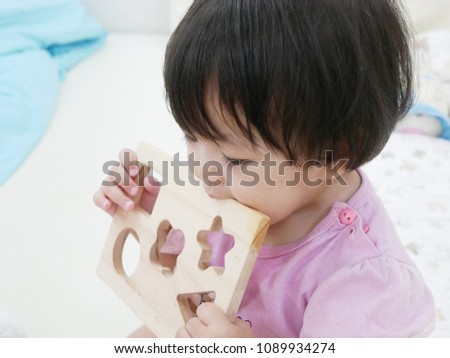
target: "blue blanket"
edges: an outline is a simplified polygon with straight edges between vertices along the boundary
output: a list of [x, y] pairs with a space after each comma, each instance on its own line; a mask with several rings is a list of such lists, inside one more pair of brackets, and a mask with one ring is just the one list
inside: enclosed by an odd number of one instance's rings
[[432, 106], [424, 103], [416, 103], [409, 112], [412, 114], [430, 116], [436, 118], [442, 127], [442, 131], [440, 137], [444, 139], [450, 140], [450, 118], [443, 113]]
[[43, 135], [51, 118], [59, 96], [60, 84], [68, 70], [98, 48], [105, 40], [105, 32], [87, 13], [79, 0], [0, 0], [0, 184], [1, 186], [27, 156]]

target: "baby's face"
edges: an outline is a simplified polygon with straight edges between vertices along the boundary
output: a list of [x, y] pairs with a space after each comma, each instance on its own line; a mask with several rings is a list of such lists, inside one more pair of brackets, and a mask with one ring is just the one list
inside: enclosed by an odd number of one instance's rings
[[232, 130], [230, 124], [235, 122], [228, 114], [220, 109], [219, 101], [213, 90], [206, 97], [207, 110], [208, 114], [214, 121], [216, 126], [227, 139], [220, 142], [198, 139], [194, 141], [187, 141], [188, 153], [193, 153], [195, 161], [199, 161], [200, 165], [194, 167], [195, 174], [202, 179], [205, 191], [213, 198], [222, 199], [232, 198], [247, 206], [255, 209], [265, 214], [271, 218], [271, 224], [281, 223], [293, 213], [300, 211], [307, 212], [316, 210], [317, 201], [326, 189], [325, 181], [327, 173], [325, 167], [318, 167], [315, 161], [301, 167], [293, 165], [284, 155], [268, 148], [260, 138], [256, 138], [256, 147], [252, 147], [248, 139], [237, 130]]
[[279, 223], [300, 209], [308, 209], [324, 191], [325, 185], [324, 168], [310, 167], [305, 169], [294, 165], [281, 154], [272, 151], [261, 143], [257, 148], [252, 148], [247, 139], [235, 137], [235, 140], [223, 142], [215, 142], [207, 140], [187, 141], [188, 153], [192, 153], [195, 160], [200, 162], [194, 168], [195, 174], [202, 179], [204, 188], [208, 195], [217, 199], [234, 199], [269, 216], [272, 224]]

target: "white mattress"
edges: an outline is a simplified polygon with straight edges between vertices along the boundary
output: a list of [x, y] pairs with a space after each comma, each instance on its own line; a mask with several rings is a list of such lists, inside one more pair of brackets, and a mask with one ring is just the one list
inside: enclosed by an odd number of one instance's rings
[[92, 205], [92, 196], [103, 179], [102, 166], [105, 161], [117, 159], [117, 152], [125, 146], [134, 148], [141, 139], [146, 139], [166, 151], [177, 151], [177, 145], [182, 146], [182, 136], [167, 110], [164, 100], [162, 73], [163, 55], [168, 36], [124, 35], [111, 35], [102, 49], [70, 72], [63, 85], [60, 103], [50, 126], [44, 138], [21, 168], [0, 188], [1, 247], [0, 252], [0, 310], [8, 311], [18, 319], [31, 337], [124, 337], [141, 324], [133, 314], [96, 275], [96, 267], [112, 219]]
[[432, 335], [436, 337], [450, 337], [450, 142], [435, 138], [417, 135], [403, 134], [394, 133], [381, 155], [372, 162], [366, 166], [366, 172], [371, 179], [379, 195], [383, 200], [395, 223], [400, 236], [410, 255], [419, 268], [434, 295], [436, 304], [436, 328]]
[[[31, 337], [124, 337], [141, 323], [134, 315], [95, 274], [96, 267], [111, 219], [94, 206], [91, 198], [104, 176], [101, 169], [104, 161], [116, 159], [118, 150], [126, 146], [133, 148], [144, 138], [167, 152], [184, 151], [181, 133], [167, 111], [164, 100], [162, 80], [162, 60], [167, 36], [123, 35], [111, 35], [104, 48], [70, 72], [63, 86], [60, 104], [46, 136], [21, 168], [0, 190], [1, 243], [0, 258], [0, 309], [11, 312], [23, 325]], [[450, 243], [448, 239], [450, 228], [450, 143], [431, 138], [398, 134], [393, 136], [386, 150], [366, 170], [385, 202], [412, 257], [420, 268], [435, 295], [437, 306], [437, 328], [433, 335], [450, 337]]]

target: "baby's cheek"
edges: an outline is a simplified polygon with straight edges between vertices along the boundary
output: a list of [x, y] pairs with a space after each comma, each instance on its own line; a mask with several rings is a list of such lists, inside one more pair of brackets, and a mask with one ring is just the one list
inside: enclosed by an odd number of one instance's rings
[[246, 188], [240, 187], [234, 197], [240, 202], [245, 205], [254, 209], [270, 217], [272, 221], [278, 217], [279, 213], [277, 209], [278, 206], [276, 202], [276, 198], [273, 197], [263, 190], [258, 190], [258, 188]]
[[234, 185], [229, 189], [234, 199], [238, 201], [242, 204], [257, 210], [261, 211], [260, 209], [261, 205], [259, 197], [260, 193], [255, 186]]

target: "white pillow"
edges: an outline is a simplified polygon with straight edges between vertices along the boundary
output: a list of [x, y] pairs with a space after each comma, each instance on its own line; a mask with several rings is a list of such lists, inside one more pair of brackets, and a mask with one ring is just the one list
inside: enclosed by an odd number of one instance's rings
[[408, 9], [416, 32], [422, 32], [431, 30], [444, 29], [450, 30], [450, 0], [403, 0]]
[[169, 26], [169, 5], [168, 1], [154, 0], [82, 0], [85, 4], [88, 10], [108, 32], [114, 32], [151, 33], [168, 33], [170, 29]]

